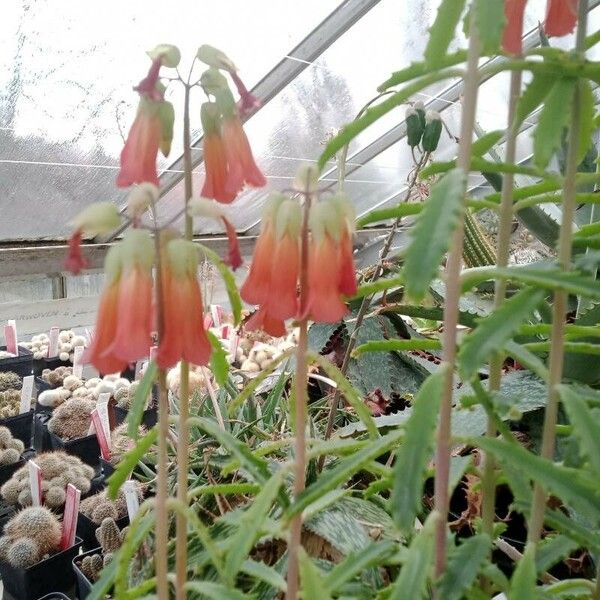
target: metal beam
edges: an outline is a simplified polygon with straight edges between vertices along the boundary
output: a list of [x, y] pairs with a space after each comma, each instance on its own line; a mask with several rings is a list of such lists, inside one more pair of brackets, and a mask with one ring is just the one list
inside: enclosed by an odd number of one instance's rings
[[[326, 18], [292, 50], [266, 75], [250, 91], [261, 100], [261, 106], [245, 117], [245, 121], [249, 119], [266, 105], [350, 28], [381, 1], [379, 0], [346, 0]], [[160, 197], [164, 196], [183, 179], [183, 155], [167, 167], [167, 171], [175, 170], [181, 173], [165, 173], [160, 178]], [[192, 164], [194, 169], [203, 161], [202, 143], [202, 135], [191, 141], [191, 146], [194, 150]], [[129, 225], [123, 225], [109, 236], [98, 240], [104, 242], [113, 240], [123, 232]]]

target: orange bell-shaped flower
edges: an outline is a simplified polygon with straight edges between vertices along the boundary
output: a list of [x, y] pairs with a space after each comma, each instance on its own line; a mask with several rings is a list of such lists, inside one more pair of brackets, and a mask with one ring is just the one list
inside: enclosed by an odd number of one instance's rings
[[157, 360], [158, 366], [163, 369], [173, 366], [181, 359], [196, 365], [206, 365], [210, 361], [211, 347], [204, 326], [204, 309], [197, 277], [198, 263], [197, 249], [194, 243], [186, 240], [176, 239], [167, 243], [164, 253], [162, 269], [162, 296], [164, 309], [163, 336], [159, 341]]
[[544, 25], [545, 33], [549, 36], [553, 36], [560, 37], [572, 33], [577, 22], [578, 0], [548, 0], [547, 5], [546, 19]]
[[519, 56], [522, 52], [522, 45], [523, 27], [524, 13], [527, 0], [505, 0], [504, 11], [506, 21], [503, 32], [501, 48], [507, 53]]

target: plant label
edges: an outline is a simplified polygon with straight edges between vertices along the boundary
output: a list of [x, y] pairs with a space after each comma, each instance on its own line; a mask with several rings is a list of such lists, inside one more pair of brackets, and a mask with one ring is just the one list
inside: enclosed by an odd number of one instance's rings
[[105, 460], [110, 460], [110, 450], [104, 427], [102, 421], [100, 414], [97, 408], [91, 413], [92, 425], [96, 434], [100, 448], [102, 458]]
[[58, 353], [58, 347], [60, 327], [51, 327], [49, 334], [48, 358], [56, 357]]
[[229, 360], [230, 364], [235, 362], [238, 347], [239, 347], [240, 338], [239, 333], [232, 329], [231, 330], [229, 340]]
[[223, 313], [223, 308], [219, 305], [210, 304], [210, 313], [212, 317], [213, 325], [216, 327], [220, 327], [222, 323]]
[[33, 460], [29, 460], [27, 464], [29, 473], [30, 490], [33, 506], [42, 506], [42, 497], [41, 486], [42, 476], [40, 467]]
[[111, 393], [103, 393], [99, 395], [96, 407], [99, 413], [104, 431], [106, 439], [110, 444], [110, 423], [109, 419], [108, 404], [110, 399]]
[[128, 514], [131, 523], [139, 509], [139, 499], [137, 491], [137, 487], [136, 483], [132, 480], [128, 480], [123, 483], [123, 488], [125, 496]]
[[136, 380], [140, 379], [140, 374], [144, 367], [147, 361], [140, 360], [136, 362], [135, 369], [134, 380]]
[[158, 350], [158, 346], [156, 345], [152, 346], [151, 345], [149, 352], [149, 360], [152, 361], [156, 359], [156, 357]]
[[211, 328], [213, 324], [213, 320], [211, 315], [210, 314], [206, 314], [204, 318], [204, 328], [207, 330]]
[[76, 532], [81, 492], [72, 484], [68, 484], [66, 490], [66, 497], [65, 504], [62, 527], [62, 535], [60, 547], [64, 550], [72, 547], [75, 542], [75, 536]]
[[5, 342], [6, 346], [6, 351], [13, 354], [17, 356], [18, 352], [17, 339], [16, 324], [15, 320], [8, 320], [8, 323], [4, 327]]
[[82, 378], [83, 372], [83, 366], [82, 357], [84, 350], [84, 346], [77, 346], [74, 348], [73, 369], [73, 375], [79, 378]]
[[30, 375], [23, 378], [22, 384], [20, 404], [20, 414], [25, 413], [30, 411], [31, 407], [31, 401], [33, 396], [33, 392], [34, 376]]

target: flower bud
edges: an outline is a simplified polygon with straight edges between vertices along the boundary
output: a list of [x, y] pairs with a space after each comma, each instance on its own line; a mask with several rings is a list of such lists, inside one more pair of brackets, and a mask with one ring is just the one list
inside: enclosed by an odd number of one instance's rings
[[153, 49], [147, 52], [148, 55], [153, 61], [160, 58], [161, 64], [166, 67], [171, 68], [177, 67], [180, 61], [181, 57], [180, 51], [176, 46], [168, 44], [160, 44]]
[[232, 61], [225, 53], [218, 49], [205, 43], [199, 47], [196, 55], [198, 59], [206, 64], [210, 67], [221, 69], [231, 72], [237, 71], [236, 67]]
[[217, 68], [211, 67], [202, 73], [200, 80], [200, 84], [207, 94], [215, 95], [218, 92], [228, 88], [227, 80]]
[[210, 199], [199, 197], [201, 198], [193, 198], [189, 200], [187, 211], [189, 216], [196, 217], [204, 217], [216, 219], [222, 218], [224, 214], [222, 209], [219, 203]]
[[429, 110], [426, 114], [426, 124], [422, 139], [422, 146], [424, 151], [428, 152], [432, 152], [436, 150], [441, 136], [442, 126], [441, 118], [438, 112]]
[[412, 148], [416, 147], [420, 142], [423, 134], [424, 128], [422, 124], [420, 116], [414, 108], [408, 106], [405, 116], [407, 132], [407, 143]]
[[159, 193], [158, 187], [153, 184], [146, 182], [144, 182], [133, 188], [127, 199], [127, 208], [126, 213], [129, 218], [134, 219], [141, 217], [152, 204], [152, 203], [158, 201]]
[[299, 237], [302, 224], [302, 214], [300, 204], [293, 200], [285, 200], [280, 205], [276, 215], [276, 227], [275, 225], [276, 236], [279, 240], [286, 233], [292, 237], [296, 238]]
[[169, 155], [172, 143], [175, 114], [173, 106], [170, 102], [164, 100], [159, 103], [158, 114], [161, 126], [161, 132], [159, 146], [162, 153], [165, 157]]
[[69, 223], [74, 229], [79, 230], [87, 236], [92, 236], [109, 233], [118, 227], [121, 222], [121, 216], [116, 206], [110, 202], [98, 202], [90, 205], [81, 212]]
[[294, 182], [294, 189], [295, 189], [301, 192], [313, 193], [318, 190], [319, 171], [316, 165], [311, 163], [305, 163], [298, 168]]

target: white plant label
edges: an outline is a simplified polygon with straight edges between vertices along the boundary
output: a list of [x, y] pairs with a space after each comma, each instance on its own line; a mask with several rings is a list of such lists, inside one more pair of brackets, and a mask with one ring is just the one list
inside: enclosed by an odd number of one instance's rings
[[68, 484], [66, 488], [66, 497], [65, 504], [62, 527], [61, 549], [65, 550], [73, 546], [75, 542], [75, 537], [77, 525], [81, 491], [74, 487], [73, 484]]
[[59, 337], [60, 327], [52, 327], [50, 330], [49, 335], [48, 358], [52, 358], [58, 356], [58, 349]]
[[98, 411], [102, 424], [107, 442], [110, 444], [111, 435], [110, 434], [110, 423], [109, 419], [108, 404], [110, 399], [111, 393], [101, 393], [99, 396], [96, 407]]
[[84, 350], [85, 350], [83, 346], [77, 346], [74, 348], [73, 369], [73, 375], [79, 378], [82, 378], [83, 372], [83, 368], [82, 357]]
[[137, 380], [140, 378], [140, 374], [145, 365], [147, 361], [140, 360], [136, 362], [134, 379]]
[[22, 381], [21, 397], [20, 402], [20, 413], [25, 413], [30, 411], [31, 407], [31, 402], [33, 394], [34, 375], [29, 376], [25, 376]]
[[136, 483], [132, 480], [126, 480], [123, 485], [127, 507], [128, 515], [131, 523], [139, 509], [139, 500]]
[[29, 473], [30, 490], [33, 506], [42, 506], [42, 497], [41, 486], [42, 476], [40, 467], [32, 460], [29, 460], [27, 464]]

